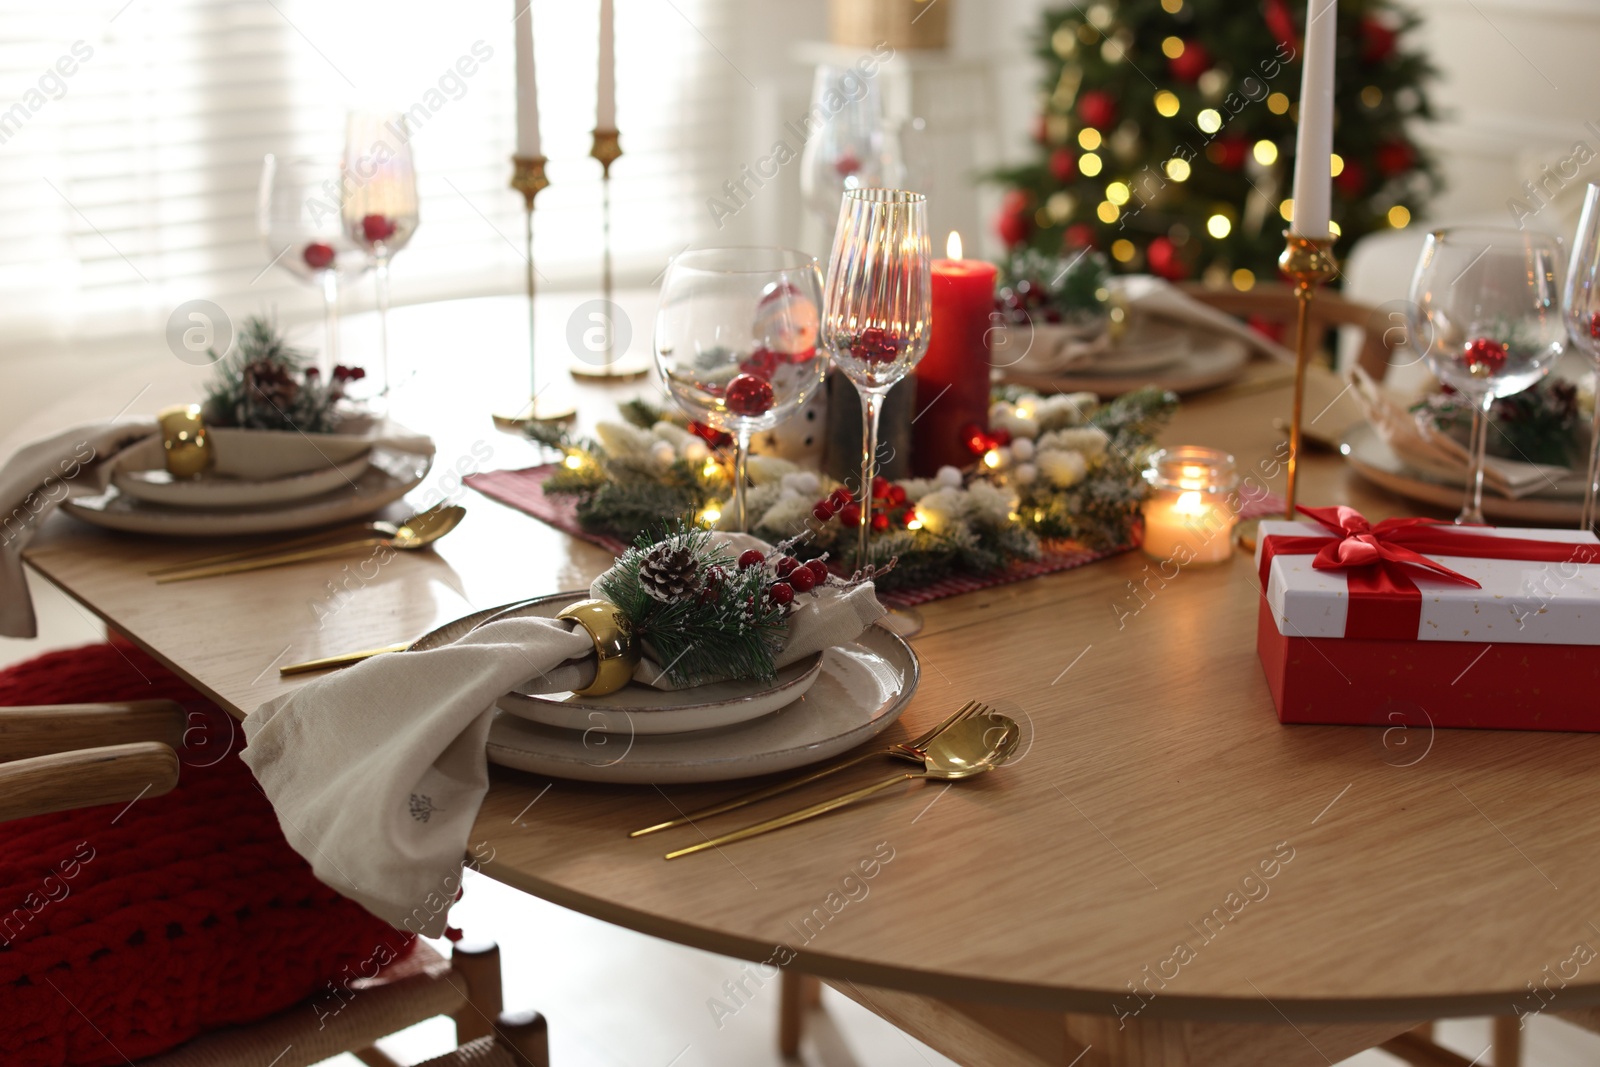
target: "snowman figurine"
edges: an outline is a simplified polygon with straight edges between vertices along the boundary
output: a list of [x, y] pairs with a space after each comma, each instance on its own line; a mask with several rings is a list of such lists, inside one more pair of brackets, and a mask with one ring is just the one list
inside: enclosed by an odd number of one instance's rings
[[818, 306], [790, 282], [776, 282], [768, 286], [758, 304], [752, 331], [757, 353], [771, 354], [765, 359], [775, 390], [780, 394], [808, 387], [809, 395], [799, 411], [770, 430], [754, 436], [751, 449], [760, 454], [782, 458], [808, 468], [821, 468], [826, 441], [827, 392], [817, 380], [815, 360], [821, 358], [816, 351], [819, 319]]

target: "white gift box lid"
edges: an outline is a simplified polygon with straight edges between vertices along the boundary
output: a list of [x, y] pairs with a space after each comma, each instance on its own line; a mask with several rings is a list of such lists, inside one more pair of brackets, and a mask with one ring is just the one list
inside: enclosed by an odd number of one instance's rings
[[[1422, 595], [1418, 640], [1493, 643], [1600, 645], [1600, 564], [1489, 559], [1425, 553], [1429, 558], [1480, 583], [1482, 589], [1431, 577], [1421, 568], [1407, 568]], [[1345, 571], [1313, 569], [1314, 554], [1288, 555], [1277, 553], [1273, 558], [1265, 593], [1279, 632], [1291, 637], [1344, 637], [1349, 598]], [[1575, 530], [1473, 527], [1474, 534], [1580, 545], [1600, 544], [1593, 532]], [[1336, 536], [1318, 523], [1276, 520], [1259, 523], [1256, 572], [1269, 537]]]

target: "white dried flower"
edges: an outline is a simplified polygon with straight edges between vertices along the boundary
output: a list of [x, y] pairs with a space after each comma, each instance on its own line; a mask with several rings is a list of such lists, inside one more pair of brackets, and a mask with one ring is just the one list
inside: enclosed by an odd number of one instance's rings
[[1050, 450], [1039, 452], [1035, 458], [1035, 464], [1042, 475], [1056, 488], [1067, 488], [1083, 480], [1087, 472], [1087, 464], [1083, 455], [1075, 451], [1065, 451]]

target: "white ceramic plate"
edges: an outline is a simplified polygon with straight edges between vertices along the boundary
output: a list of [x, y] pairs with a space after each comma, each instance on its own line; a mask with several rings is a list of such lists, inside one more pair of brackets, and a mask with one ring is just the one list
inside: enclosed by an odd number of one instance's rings
[[[1383, 488], [1414, 500], [1457, 512], [1463, 504], [1464, 480], [1452, 480], [1412, 467], [1399, 458], [1370, 424], [1362, 420], [1347, 430], [1339, 446], [1340, 452], [1360, 475]], [[1562, 480], [1555, 488], [1545, 488], [1515, 500], [1495, 494], [1486, 486], [1483, 498], [1483, 511], [1487, 520], [1560, 525], [1576, 524], [1581, 520], [1583, 496], [1582, 476], [1575, 476]]]
[[1192, 340], [1188, 353], [1176, 362], [1148, 373], [1132, 373], [1113, 362], [1097, 363], [1087, 368], [1073, 368], [1057, 376], [1002, 371], [1001, 381], [1045, 392], [1091, 392], [1102, 397], [1116, 397], [1148, 385], [1186, 395], [1222, 385], [1237, 378], [1245, 369], [1250, 353], [1245, 343], [1230, 338], [1198, 337]]
[[1122, 338], [1081, 366], [1070, 368], [1073, 372], [1097, 375], [1123, 375], [1148, 372], [1172, 366], [1187, 356], [1191, 349], [1189, 330], [1139, 317]]
[[213, 511], [165, 507], [139, 500], [113, 486], [101, 495], [68, 499], [61, 506], [70, 514], [94, 525], [121, 531], [177, 537], [205, 537], [243, 535], [314, 528], [364, 517], [399, 499], [423, 480], [431, 465], [433, 457], [375, 448], [370, 454], [370, 466], [355, 479], [355, 483], [329, 493], [265, 510], [228, 509]]
[[[728, 681], [672, 691], [633, 684], [604, 697], [586, 697], [567, 692], [539, 694], [514, 691], [499, 700], [500, 709], [530, 721], [571, 730], [646, 735], [681, 733], [726, 726], [764, 716], [804, 696], [819, 676], [823, 657], [820, 653], [782, 669], [771, 683]], [[587, 593], [557, 594], [506, 609], [490, 620], [530, 617], [552, 618], [561, 610]]]
[[[537, 723], [498, 710], [489, 734], [488, 753], [491, 762], [548, 776], [607, 783], [662, 784], [721, 781], [794, 769], [844, 753], [887, 729], [900, 716], [915, 690], [921, 673], [916, 656], [904, 639], [873, 625], [854, 643], [826, 650], [817, 679], [804, 696], [776, 712], [753, 720], [717, 729], [666, 735], [630, 734], [569, 730]], [[505, 608], [472, 614], [429, 633], [411, 647], [424, 648], [456, 639]]]
[[260, 481], [218, 475], [208, 472], [196, 478], [175, 479], [165, 469], [162, 442], [153, 436], [120, 455], [111, 483], [130, 497], [153, 504], [204, 510], [228, 508], [270, 506], [332, 492], [354, 482], [370, 465], [369, 452], [364, 452], [342, 463], [295, 475]]

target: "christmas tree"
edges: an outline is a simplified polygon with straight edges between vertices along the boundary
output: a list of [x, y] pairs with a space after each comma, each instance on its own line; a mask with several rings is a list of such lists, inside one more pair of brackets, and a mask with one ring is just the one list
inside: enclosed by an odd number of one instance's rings
[[[1009, 248], [1027, 246], [1054, 253], [1090, 246], [1107, 252], [1118, 272], [1146, 271], [1174, 280], [1202, 277], [1209, 285], [1245, 289], [1274, 276], [1289, 216], [1305, 9], [1289, 0], [1261, 0], [1259, 7], [1234, 0], [1099, 0], [1086, 8], [1073, 4], [1044, 13], [1037, 52], [1047, 65], [1035, 135], [1037, 158], [994, 175], [1008, 186], [996, 228]], [[1424, 55], [1402, 48], [1401, 37], [1420, 20], [1389, 0], [1339, 0], [1332, 211], [1340, 248], [1377, 229], [1405, 227], [1441, 186], [1434, 160], [1410, 136], [1414, 125], [1434, 117], [1425, 88], [1436, 73]]]

